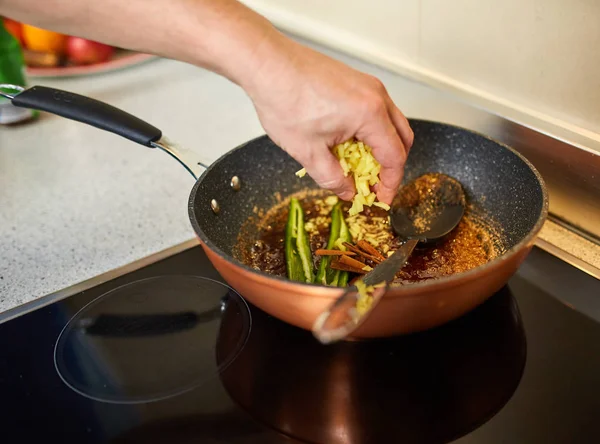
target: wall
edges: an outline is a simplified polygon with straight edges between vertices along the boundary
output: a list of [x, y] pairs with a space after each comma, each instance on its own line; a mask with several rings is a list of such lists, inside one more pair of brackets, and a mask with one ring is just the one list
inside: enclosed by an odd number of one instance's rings
[[600, 3], [593, 0], [452, 0], [245, 0], [246, 4], [265, 15], [282, 28], [352, 54], [407, 76], [466, 96], [484, 107], [521, 122], [538, 121], [541, 127], [556, 126], [596, 142], [600, 140]]

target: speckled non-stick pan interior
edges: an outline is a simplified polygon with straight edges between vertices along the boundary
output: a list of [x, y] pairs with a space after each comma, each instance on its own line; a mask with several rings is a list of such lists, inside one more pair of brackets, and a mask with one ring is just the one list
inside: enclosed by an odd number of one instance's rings
[[[405, 169], [405, 182], [427, 172], [441, 172], [457, 178], [464, 186], [469, 200], [474, 206], [477, 212], [490, 218], [501, 230], [503, 247], [509, 249], [525, 237], [534, 227], [544, 209], [544, 192], [538, 177], [521, 156], [504, 146], [482, 135], [449, 125], [421, 120], [409, 120], [416, 136]], [[294, 174], [301, 166], [267, 137], [263, 136], [231, 151], [214, 163], [197, 182], [190, 196], [190, 217], [194, 228], [203, 242], [224, 256], [230, 257], [238, 241], [238, 235], [243, 224], [251, 217], [255, 218], [257, 210], [267, 210], [278, 203], [277, 199], [307, 188], [317, 188], [316, 184], [307, 176], [301, 179]], [[242, 187], [236, 192], [231, 186], [232, 176], [238, 176]], [[211, 199], [217, 200], [220, 210], [216, 215], [211, 208]]]

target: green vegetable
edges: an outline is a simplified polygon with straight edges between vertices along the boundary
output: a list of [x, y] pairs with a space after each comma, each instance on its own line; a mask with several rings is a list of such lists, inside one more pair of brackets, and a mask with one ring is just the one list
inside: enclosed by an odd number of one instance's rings
[[304, 223], [304, 212], [299, 202], [296, 198], [292, 198], [290, 202], [288, 218], [286, 227], [285, 244], [286, 265], [287, 275], [290, 280], [308, 283], [312, 283], [314, 279], [313, 261], [308, 236], [305, 230]]
[[[341, 242], [351, 242], [352, 238], [343, 215], [342, 207], [342, 203], [337, 203], [333, 208], [331, 214], [331, 220], [330, 233], [327, 245], [327, 249], [337, 249], [344, 248], [340, 246]], [[347, 286], [349, 273], [345, 271], [335, 270], [329, 267], [332, 257], [330, 256], [322, 256], [318, 272], [316, 282], [325, 285], [343, 287]]]

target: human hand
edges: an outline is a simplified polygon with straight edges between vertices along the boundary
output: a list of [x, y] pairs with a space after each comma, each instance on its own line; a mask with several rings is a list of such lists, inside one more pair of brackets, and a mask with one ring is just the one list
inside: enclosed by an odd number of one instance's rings
[[[375, 189], [379, 201], [390, 204], [402, 179], [404, 164], [413, 139], [413, 134], [406, 119], [392, 101], [381, 82], [296, 42], [281, 33], [264, 18], [236, 0], [194, 0], [157, 0], [149, 3], [143, 0], [130, 0], [125, 3], [115, 0], [69, 2], [65, 0], [0, 0], [0, 11], [23, 22], [71, 35], [76, 35], [120, 47], [156, 54], [202, 66], [225, 76], [242, 87], [252, 99], [263, 127], [274, 141], [304, 166], [308, 174], [322, 187], [333, 191], [345, 200], [350, 200], [355, 194], [353, 179], [344, 176], [340, 164], [328, 149], [353, 137], [373, 147], [373, 156], [381, 163], [380, 180]], [[64, 11], [68, 2], [69, 17], [65, 18]], [[120, 7], [118, 16], [111, 13], [116, 7]]]
[[383, 85], [378, 79], [355, 70], [342, 63], [288, 39], [280, 43], [277, 48], [264, 55], [265, 61], [253, 77], [252, 87], [246, 88], [253, 101], [262, 125], [273, 141], [298, 161], [321, 187], [335, 192], [341, 199], [351, 200], [355, 193], [355, 187], [351, 177], [345, 177], [338, 161], [331, 152], [330, 148], [353, 137], [371, 146], [375, 157], [381, 165], [380, 180], [375, 189], [379, 201], [390, 204], [397, 191], [402, 179], [404, 165], [413, 141], [413, 133], [406, 118], [392, 101]]

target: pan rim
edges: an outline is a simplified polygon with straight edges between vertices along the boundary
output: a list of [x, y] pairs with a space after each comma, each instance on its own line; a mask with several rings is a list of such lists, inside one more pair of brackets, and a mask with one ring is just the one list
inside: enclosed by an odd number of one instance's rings
[[[485, 134], [457, 125], [445, 122], [418, 118], [407, 118], [410, 124], [417, 123], [431, 124], [468, 132], [488, 140], [501, 147], [518, 157], [533, 173], [542, 192], [542, 207], [534, 225], [523, 238], [503, 254], [481, 265], [464, 272], [454, 274], [447, 276], [391, 287], [383, 298], [407, 297], [411, 293], [417, 292], [416, 296], [420, 296], [424, 291], [457, 286], [465, 281], [470, 281], [510, 260], [515, 256], [531, 245], [541, 230], [548, 216], [549, 210], [549, 200], [547, 188], [543, 177], [531, 162], [522, 154], [505, 143], [500, 142]], [[325, 298], [332, 298], [337, 296], [342, 289], [313, 283], [306, 283], [291, 281], [284, 277], [271, 275], [254, 269], [228, 254], [214, 244], [203, 231], [195, 216], [195, 205], [198, 189], [205, 177], [224, 159], [232, 155], [246, 146], [259, 140], [269, 139], [274, 143], [267, 134], [262, 134], [233, 148], [221, 156], [204, 171], [193, 186], [188, 201], [188, 215], [192, 226], [197, 236], [204, 245], [223, 260], [248, 272], [249, 276], [278, 287], [291, 287], [310, 292], [312, 296], [316, 295]]]

